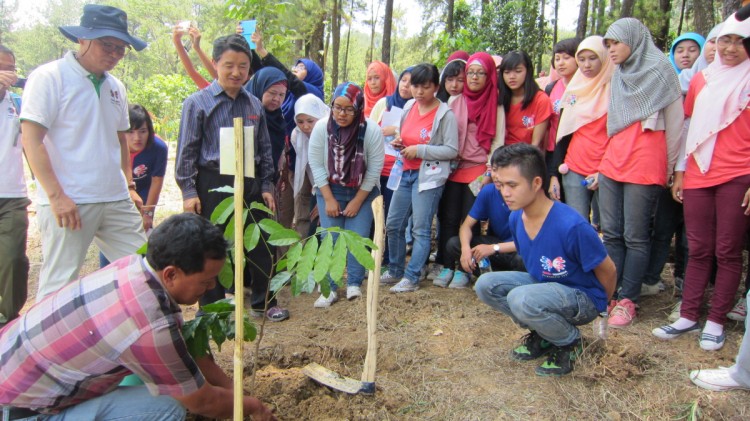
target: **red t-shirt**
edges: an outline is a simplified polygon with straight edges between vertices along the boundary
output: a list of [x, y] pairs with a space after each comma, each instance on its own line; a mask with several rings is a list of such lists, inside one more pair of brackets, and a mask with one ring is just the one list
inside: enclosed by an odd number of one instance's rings
[[[709, 169], [706, 173], [702, 174], [693, 156], [688, 157], [683, 186], [686, 189], [693, 189], [711, 187], [725, 183], [737, 177], [750, 174], [750, 109], [746, 108], [732, 123], [718, 133]], [[696, 98], [707, 83], [702, 72], [695, 75], [691, 82], [684, 104], [685, 114], [688, 118], [692, 116]]]
[[[433, 124], [437, 111], [437, 107], [423, 115], [419, 114], [418, 105], [415, 103], [402, 123], [401, 134], [402, 143], [404, 147], [426, 144], [430, 142]], [[418, 170], [422, 162], [421, 158], [409, 159], [403, 158], [403, 170]]]
[[583, 126], [573, 133], [572, 137], [564, 162], [568, 165], [569, 169], [578, 174], [586, 176], [597, 172], [606, 150], [609, 139], [607, 133], [607, 114]]
[[611, 179], [619, 182], [646, 185], [666, 185], [667, 163], [667, 155], [666, 136], [663, 130], [657, 131], [643, 130], [641, 122], [637, 121], [612, 137], [609, 142], [599, 167], [599, 172]]
[[550, 117], [552, 110], [549, 98], [541, 89], [537, 93], [531, 103], [525, 109], [521, 110], [522, 102], [510, 106], [506, 113], [506, 133], [505, 144], [508, 145], [518, 143], [524, 143], [531, 144], [534, 127], [545, 121]]
[[564, 80], [560, 79], [555, 84], [549, 95], [552, 112], [549, 119], [549, 134], [546, 151], [554, 151], [556, 140], [557, 130], [560, 119], [560, 109], [561, 99], [565, 91], [566, 87]]

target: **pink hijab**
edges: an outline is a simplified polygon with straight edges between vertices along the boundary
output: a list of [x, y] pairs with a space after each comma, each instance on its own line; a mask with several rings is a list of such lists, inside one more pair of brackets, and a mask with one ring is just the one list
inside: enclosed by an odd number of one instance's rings
[[496, 132], [497, 109], [498, 99], [497, 74], [494, 61], [488, 53], [482, 52], [477, 52], [470, 56], [466, 65], [466, 71], [468, 72], [469, 66], [477, 64], [481, 65], [487, 74], [487, 80], [483, 89], [478, 92], [472, 92], [468, 87], [468, 74], [463, 93], [467, 106], [468, 122], [474, 122], [477, 126], [477, 130], [476, 137], [478, 142], [486, 151], [490, 150], [492, 140], [495, 136]]

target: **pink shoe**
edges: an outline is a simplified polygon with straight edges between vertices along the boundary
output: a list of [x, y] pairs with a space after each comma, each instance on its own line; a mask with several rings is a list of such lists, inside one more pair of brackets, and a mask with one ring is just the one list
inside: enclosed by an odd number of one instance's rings
[[618, 300], [616, 305], [612, 310], [608, 322], [609, 327], [614, 328], [625, 328], [631, 325], [636, 316], [636, 305], [631, 300], [627, 299]]

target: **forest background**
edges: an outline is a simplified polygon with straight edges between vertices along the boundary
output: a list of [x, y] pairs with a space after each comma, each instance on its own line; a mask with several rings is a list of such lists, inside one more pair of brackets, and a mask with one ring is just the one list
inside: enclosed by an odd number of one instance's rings
[[[411, 0], [419, 7], [392, 0], [296, 0], [278, 1], [256, 0], [108, 0], [92, 2], [120, 7], [128, 13], [130, 32], [150, 43], [142, 52], [130, 52], [112, 73], [125, 83], [131, 103], [141, 103], [154, 114], [157, 132], [168, 141], [176, 141], [183, 100], [196, 89], [179, 62], [172, 40], [172, 26], [179, 21], [192, 20], [202, 32], [201, 48], [210, 56], [212, 39], [233, 32], [237, 20], [256, 19], [265, 39], [266, 48], [284, 63], [292, 67], [299, 57], [309, 57], [325, 69], [327, 94], [340, 82], [346, 80], [363, 83], [366, 66], [371, 60], [383, 60], [397, 72], [408, 66], [427, 61], [442, 66], [446, 57], [454, 50], [483, 51], [501, 55], [520, 48], [531, 55], [537, 72], [549, 69], [552, 46], [560, 39], [604, 33], [610, 23], [621, 17], [632, 16], [644, 22], [652, 32], [657, 46], [666, 51], [674, 38], [690, 30], [706, 35], [712, 26], [739, 8], [740, 0], [475, 0]], [[21, 0], [0, 0], [0, 42], [15, 51], [20, 76], [26, 76], [38, 66], [61, 57], [75, 46], [59, 33], [57, 26], [78, 24], [85, 0], [33, 0], [37, 13], [32, 17], [19, 13]], [[572, 10], [562, 10], [576, 5], [579, 11], [576, 25], [558, 25], [560, 13], [571, 15]], [[188, 49], [196, 67], [209, 79], [193, 50]], [[421, 9], [420, 19], [407, 15]]]

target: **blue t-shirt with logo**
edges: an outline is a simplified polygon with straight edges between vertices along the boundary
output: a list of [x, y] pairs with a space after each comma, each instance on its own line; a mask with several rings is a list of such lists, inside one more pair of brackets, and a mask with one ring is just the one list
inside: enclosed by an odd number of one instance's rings
[[482, 188], [478, 194], [472, 207], [468, 215], [479, 221], [489, 220], [489, 229], [492, 234], [503, 242], [507, 242], [512, 240], [511, 231], [508, 223], [511, 212], [501, 195], [494, 184], [490, 183]]
[[526, 232], [522, 217], [522, 210], [512, 212], [510, 218], [510, 226], [514, 242], [529, 274], [540, 282], [554, 282], [583, 291], [594, 303], [598, 311], [606, 311], [607, 297], [604, 288], [594, 274], [593, 270], [605, 260], [607, 252], [595, 229], [572, 208], [560, 202], [555, 201], [537, 235], [532, 241]]

